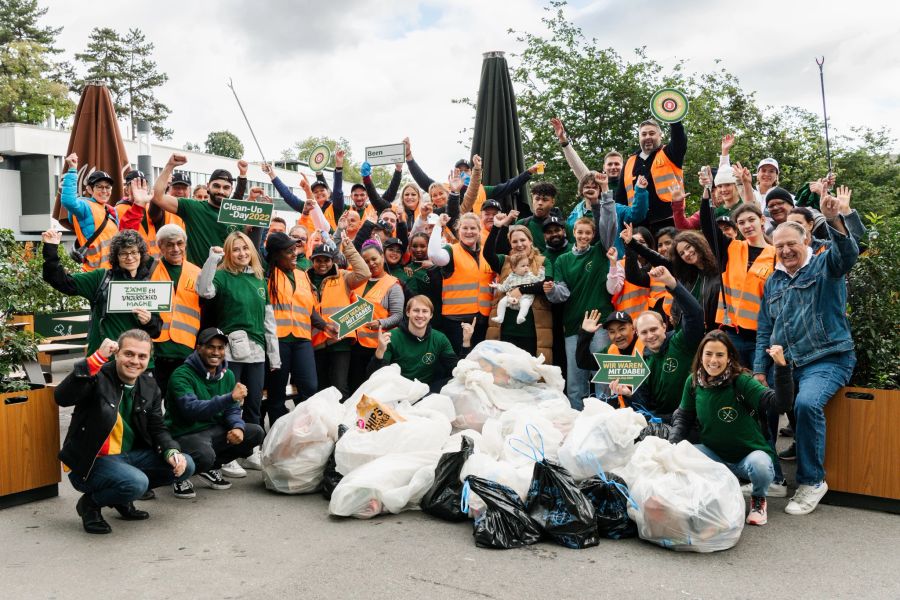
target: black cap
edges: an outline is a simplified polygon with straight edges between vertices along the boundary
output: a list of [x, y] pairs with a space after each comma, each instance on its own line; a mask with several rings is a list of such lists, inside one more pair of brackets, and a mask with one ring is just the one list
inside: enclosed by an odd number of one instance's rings
[[92, 186], [101, 181], [106, 181], [110, 183], [110, 184], [114, 184], [114, 180], [112, 179], [110, 175], [103, 171], [97, 170], [89, 175], [85, 185]]
[[298, 241], [281, 232], [268, 233], [265, 244], [266, 253], [271, 256], [273, 254], [282, 250], [295, 247], [298, 243]]
[[373, 229], [380, 229], [386, 232], [393, 232], [394, 228], [389, 222], [380, 219], [374, 224]]
[[184, 185], [191, 186], [191, 180], [189, 176], [186, 172], [182, 171], [174, 171], [169, 185]]
[[131, 170], [126, 174], [123, 181], [127, 184], [134, 180], [139, 178], [142, 179], [146, 179], [145, 175], [142, 171], [138, 170]]
[[728, 226], [735, 227], [734, 223], [729, 215], [722, 215], [716, 218], [716, 224], [727, 224]]
[[366, 190], [365, 186], [361, 183], [356, 183], [352, 185], [351, 189], [351, 193], [357, 189], [361, 189], [365, 191]]
[[603, 323], [604, 328], [609, 324], [614, 322], [627, 323], [633, 323], [632, 317], [627, 313], [623, 311], [614, 311], [607, 316]]
[[460, 159], [455, 163], [454, 168], [458, 169], [461, 168], [471, 168], [471, 166], [468, 160], [464, 159]]
[[565, 222], [560, 217], [553, 215], [547, 217], [543, 223], [542, 227], [545, 232], [547, 228], [553, 226], [557, 226], [561, 227], [565, 230]]
[[319, 179], [315, 179], [311, 185], [310, 188], [312, 190], [316, 189], [318, 187], [322, 187], [326, 189], [330, 189], [329, 188], [326, 182]]
[[223, 331], [215, 327], [210, 327], [201, 331], [197, 336], [197, 340], [200, 345], [205, 345], [216, 338], [221, 338], [224, 342], [228, 343], [228, 337]]
[[311, 259], [321, 256], [330, 258], [334, 261], [336, 252], [334, 248], [325, 244], [317, 244], [313, 249], [309, 257]]
[[403, 247], [403, 243], [397, 238], [393, 237], [389, 237], [384, 240], [383, 244], [383, 248], [387, 249], [386, 248], [394, 246], [399, 246], [402, 251]]
[[794, 205], [794, 200], [790, 193], [785, 189], [781, 187], [777, 187], [770, 189], [765, 198], [766, 202], [766, 206], [772, 199], [779, 199], [791, 205]]
[[210, 182], [214, 180], [224, 180], [233, 183], [234, 179], [229, 171], [225, 169], [215, 169], [212, 173], [209, 179]]
[[486, 200], [483, 204], [481, 209], [482, 213], [488, 209], [495, 209], [499, 212], [502, 211], [502, 207], [500, 203], [496, 200], [490, 199], [491, 200]]

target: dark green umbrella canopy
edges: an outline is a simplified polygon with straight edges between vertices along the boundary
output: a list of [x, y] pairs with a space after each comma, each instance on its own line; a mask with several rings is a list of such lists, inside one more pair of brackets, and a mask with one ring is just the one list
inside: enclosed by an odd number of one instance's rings
[[[472, 153], [480, 155], [483, 161], [483, 184], [494, 185], [508, 180], [523, 172], [525, 168], [515, 97], [506, 59], [502, 51], [485, 52], [476, 108]], [[523, 216], [530, 215], [530, 196], [526, 187], [523, 190], [499, 200], [505, 211], [515, 207]]]

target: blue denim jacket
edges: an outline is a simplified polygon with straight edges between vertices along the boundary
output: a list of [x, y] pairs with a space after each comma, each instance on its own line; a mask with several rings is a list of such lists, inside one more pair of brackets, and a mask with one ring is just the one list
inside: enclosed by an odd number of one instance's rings
[[832, 243], [828, 250], [814, 257], [792, 277], [782, 270], [776, 270], [765, 283], [762, 305], [759, 314], [755, 357], [753, 369], [755, 373], [765, 373], [772, 362], [765, 349], [774, 344], [783, 345], [788, 362], [798, 366], [807, 365], [825, 356], [853, 350], [853, 342], [846, 313], [847, 290], [845, 276], [856, 262], [859, 252], [858, 247], [852, 236], [844, 235], [829, 226], [828, 230]]

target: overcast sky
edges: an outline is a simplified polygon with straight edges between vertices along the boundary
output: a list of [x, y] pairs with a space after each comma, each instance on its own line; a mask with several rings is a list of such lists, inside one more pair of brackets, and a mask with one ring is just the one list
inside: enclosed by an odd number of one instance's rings
[[[409, 135], [418, 161], [434, 176], [468, 153], [458, 143], [460, 129], [471, 124], [471, 109], [450, 103], [453, 97], [476, 96], [483, 51], [495, 50], [514, 52], [519, 48], [507, 28], [542, 33], [543, 2], [536, 0], [429, 0], [417, 2], [396, 0], [265, 1], [216, 0], [171, 1], [93, 0], [89, 3], [41, 0], [50, 9], [44, 23], [65, 26], [58, 44], [69, 54], [83, 50], [92, 27], [140, 28], [155, 45], [155, 60], [170, 80], [158, 95], [173, 111], [167, 123], [175, 132], [170, 144], [180, 146], [186, 141], [203, 142], [210, 131], [229, 129], [243, 140], [248, 160], [260, 160], [226, 82], [231, 76], [267, 157], [276, 157], [293, 142], [314, 134], [348, 138], [356, 157], [363, 155], [364, 146], [394, 143]], [[568, 14], [585, 32], [628, 57], [635, 47], [646, 46], [649, 56], [667, 65], [686, 58], [690, 70], [705, 71], [714, 68], [714, 60], [739, 77], [745, 89], [756, 91], [761, 105], [789, 104], [821, 112], [817, 55], [826, 56], [826, 87], [831, 125], [846, 132], [851, 125], [890, 126], [900, 133], [900, 10], [885, 1], [826, 2], [767, 0], [741, 6], [709, 0], [620, 2], [578, 0], [569, 3]]]

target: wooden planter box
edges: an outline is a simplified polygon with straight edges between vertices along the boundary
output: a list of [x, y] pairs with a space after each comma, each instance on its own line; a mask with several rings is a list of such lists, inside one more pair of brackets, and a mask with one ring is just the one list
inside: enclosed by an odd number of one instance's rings
[[829, 491], [823, 501], [830, 504], [868, 508], [900, 513], [900, 437], [897, 430], [900, 423], [900, 390], [881, 390], [844, 387], [833, 397], [825, 408], [827, 427], [825, 469]]
[[58, 406], [54, 401], [53, 388], [45, 387], [28, 391], [0, 394], [0, 509], [58, 495], [58, 484], [60, 480], [60, 463], [58, 457], [60, 439]]

